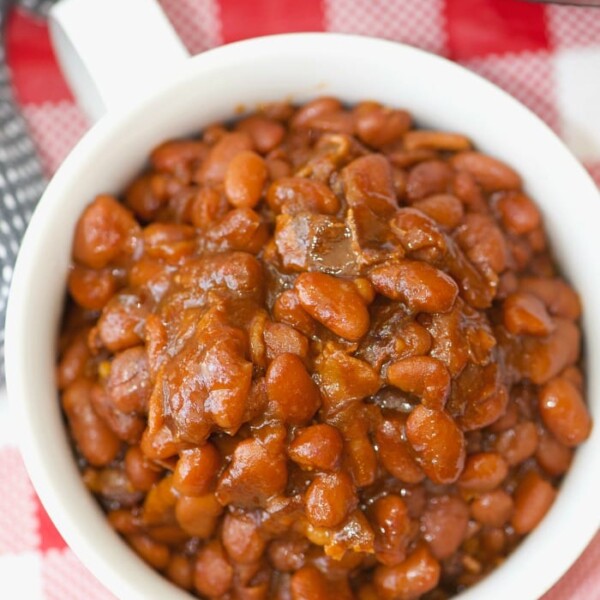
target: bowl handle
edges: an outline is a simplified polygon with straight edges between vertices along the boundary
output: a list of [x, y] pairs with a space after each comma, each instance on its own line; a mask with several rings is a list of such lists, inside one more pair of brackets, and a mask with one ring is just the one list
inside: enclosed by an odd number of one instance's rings
[[105, 113], [137, 99], [155, 88], [190, 56], [156, 0], [61, 0], [51, 9], [49, 22], [50, 36], [59, 62], [78, 103], [92, 121], [96, 121]]

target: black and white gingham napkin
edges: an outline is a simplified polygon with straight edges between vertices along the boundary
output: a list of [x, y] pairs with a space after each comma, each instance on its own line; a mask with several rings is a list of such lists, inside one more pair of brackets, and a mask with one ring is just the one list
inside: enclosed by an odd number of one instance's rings
[[28, 221], [46, 183], [40, 162], [27, 130], [25, 122], [14, 101], [6, 59], [4, 44], [4, 27], [7, 13], [13, 4], [18, 4], [23, 8], [33, 11], [43, 17], [55, 0], [0, 0], [0, 245], [0, 383], [4, 377], [4, 326], [9, 288], [18, 249]]

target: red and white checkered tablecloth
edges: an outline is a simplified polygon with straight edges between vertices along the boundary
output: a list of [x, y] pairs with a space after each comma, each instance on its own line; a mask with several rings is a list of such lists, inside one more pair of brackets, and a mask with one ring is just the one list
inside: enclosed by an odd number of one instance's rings
[[[588, 168], [600, 186], [600, 10], [503, 0], [160, 0], [163, 7], [192, 54], [235, 40], [273, 33], [324, 30], [365, 34], [401, 41], [448, 57], [494, 81], [539, 114], [565, 141]], [[22, 463], [5, 398], [0, 392], [0, 598], [32, 600], [108, 600], [114, 597], [84, 568], [62, 540], [37, 499]], [[53, 173], [88, 126], [62, 78], [53, 56], [45, 24], [15, 10], [10, 17], [6, 34], [8, 55], [16, 93], [49, 175]], [[600, 535], [598, 535], [578, 561], [543, 600], [600, 600]]]

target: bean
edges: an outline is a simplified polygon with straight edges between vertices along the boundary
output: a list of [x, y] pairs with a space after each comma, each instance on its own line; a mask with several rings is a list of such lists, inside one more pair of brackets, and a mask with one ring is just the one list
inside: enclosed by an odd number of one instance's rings
[[388, 566], [395, 566], [405, 561], [411, 532], [411, 523], [406, 505], [400, 496], [393, 494], [389, 494], [378, 499], [373, 506], [373, 521], [375, 533], [375, 555], [379, 563]]
[[464, 224], [457, 230], [456, 238], [461, 248], [472, 263], [481, 269], [485, 275], [490, 268], [496, 275], [506, 269], [508, 252], [504, 236], [494, 220], [486, 215], [472, 213], [465, 215]]
[[231, 587], [233, 582], [234, 572], [233, 568], [227, 559], [223, 548], [221, 544], [218, 540], [211, 540], [198, 551], [194, 568], [194, 587], [197, 592], [210, 598], [221, 598], [228, 592]]
[[91, 355], [88, 347], [87, 340], [89, 333], [89, 329], [81, 329], [71, 340], [62, 353], [60, 359], [57, 370], [58, 388], [62, 390], [79, 378], [85, 375], [86, 366]]
[[126, 452], [124, 460], [126, 473], [129, 480], [136, 489], [146, 492], [150, 490], [155, 483], [161, 478], [161, 469], [149, 461], [142, 452], [139, 446], [130, 446]]
[[143, 232], [144, 248], [147, 255], [153, 258], [163, 259], [173, 262], [177, 261], [180, 257], [189, 255], [193, 253], [196, 247], [195, 237], [196, 233], [194, 228], [188, 225], [169, 223], [152, 223], [145, 228]]
[[553, 322], [542, 301], [532, 294], [524, 292], [515, 292], [507, 297], [503, 304], [503, 321], [506, 328], [511, 334], [522, 335], [520, 334], [543, 336], [548, 335], [554, 328]]
[[475, 498], [470, 507], [471, 513], [474, 519], [483, 525], [494, 527], [503, 527], [510, 519], [514, 509], [513, 499], [508, 493], [501, 489], [492, 490], [481, 494]]
[[309, 486], [304, 497], [306, 517], [314, 526], [332, 528], [341, 524], [356, 506], [358, 501], [351, 478], [344, 472], [318, 475]]
[[207, 155], [207, 148], [205, 144], [199, 141], [193, 140], [169, 140], [161, 144], [154, 149], [150, 156], [150, 161], [154, 169], [177, 175], [181, 174], [182, 170], [188, 168], [202, 160]]
[[408, 176], [406, 194], [410, 203], [436, 194], [444, 194], [448, 192], [453, 176], [452, 168], [445, 162], [437, 160], [421, 162], [412, 168]]
[[228, 211], [229, 206], [225, 196], [219, 189], [212, 187], [202, 187], [196, 194], [192, 202], [190, 209], [190, 220], [195, 227], [206, 230], [225, 216]]
[[411, 125], [411, 118], [409, 113], [403, 110], [391, 109], [380, 105], [374, 102], [362, 102], [355, 107], [354, 112], [358, 137], [365, 143], [372, 147], [379, 149], [401, 139], [408, 131]]
[[166, 569], [165, 574], [174, 584], [185, 590], [190, 590], [193, 585], [193, 568], [191, 562], [188, 557], [182, 554], [172, 554]]
[[546, 383], [539, 393], [539, 406], [540, 414], [545, 425], [558, 441], [568, 447], [574, 447], [583, 442], [589, 435], [592, 427], [590, 415], [579, 390], [568, 380], [562, 377], [557, 377]]
[[545, 338], [531, 337], [522, 337], [513, 350], [517, 356], [517, 365], [523, 376], [527, 377], [538, 385], [546, 383], [561, 372], [564, 368], [577, 362], [580, 353], [581, 339], [581, 332], [572, 321], [556, 317], [555, 322], [555, 327], [553, 332]]
[[436, 159], [437, 155], [435, 151], [426, 149], [408, 150], [403, 148], [399, 149], [393, 147], [388, 150], [387, 155], [391, 163], [396, 167], [404, 169], [409, 168], [419, 163]]
[[325, 115], [335, 113], [341, 110], [342, 106], [338, 99], [330, 97], [319, 97], [305, 104], [295, 113], [290, 122], [291, 127], [296, 129], [310, 127], [312, 121], [316, 118]]
[[463, 489], [478, 492], [485, 492], [493, 490], [501, 484], [508, 474], [508, 465], [501, 455], [495, 452], [482, 452], [469, 455], [466, 460], [464, 469], [458, 481], [458, 485]]
[[538, 463], [548, 474], [554, 477], [562, 475], [567, 471], [572, 461], [573, 455], [573, 451], [569, 447], [562, 444], [543, 428], [538, 429], [539, 441], [535, 456]]
[[526, 240], [518, 238], [508, 239], [506, 243], [508, 250], [512, 258], [512, 261], [516, 270], [520, 272], [528, 270], [532, 270], [533, 254], [533, 250], [530, 243]]
[[348, 355], [340, 351], [336, 351], [321, 357], [317, 365], [317, 370], [320, 380], [320, 385], [324, 395], [323, 407], [327, 412], [331, 411], [335, 412], [338, 408], [356, 400], [360, 400], [374, 394], [379, 390], [381, 383], [377, 371], [366, 362], [357, 358]]
[[317, 470], [333, 471], [338, 470], [340, 466], [343, 447], [343, 439], [338, 429], [330, 425], [324, 423], [310, 426], [300, 431], [289, 446], [287, 455], [304, 470]]
[[445, 273], [426, 263], [418, 261], [403, 260], [402, 262], [384, 264], [373, 268], [369, 274], [369, 278], [377, 291], [390, 299], [405, 302], [411, 311], [431, 313], [448, 312], [453, 306], [458, 294], [458, 287], [453, 279]]
[[384, 217], [392, 215], [397, 206], [395, 194], [393, 176], [391, 165], [385, 156], [377, 154], [370, 154], [354, 160], [341, 171], [341, 178], [346, 199], [351, 208], [368, 207], [376, 214]]
[[89, 490], [106, 504], [118, 505], [126, 508], [134, 506], [138, 504], [143, 494], [133, 488], [123, 468], [120, 464], [118, 467], [105, 467], [101, 469], [95, 469], [87, 466], [83, 472], [83, 482]]
[[166, 568], [170, 560], [170, 552], [168, 547], [164, 544], [159, 543], [153, 540], [149, 536], [142, 534], [135, 534], [127, 536], [127, 541], [140, 556], [155, 569], [162, 570]]
[[428, 331], [415, 320], [406, 324], [402, 329], [397, 332], [398, 336], [395, 341], [395, 350], [399, 358], [405, 358], [413, 356], [421, 356], [426, 354], [430, 351], [432, 344], [432, 338]]
[[524, 277], [519, 282], [519, 287], [522, 291], [532, 293], [543, 301], [552, 315], [562, 317], [566, 319], [575, 320], [579, 318], [581, 313], [581, 305], [578, 297], [575, 291], [565, 282], [558, 278], [549, 279], [530, 277]]
[[162, 173], [151, 172], [143, 174], [135, 179], [126, 190], [124, 204], [140, 219], [144, 221], [149, 221], [156, 217], [161, 210], [168, 202], [173, 182], [170, 177]]
[[451, 164], [457, 169], [466, 171], [473, 176], [486, 192], [493, 192], [503, 190], [513, 190], [521, 188], [521, 178], [514, 170], [504, 163], [499, 160], [477, 152], [470, 151], [457, 154], [450, 159]]
[[538, 442], [538, 436], [536, 426], [530, 421], [524, 421], [501, 433], [498, 437], [495, 445], [496, 449], [505, 459], [510, 466], [514, 466], [523, 462], [533, 455], [536, 450]]
[[431, 356], [440, 360], [445, 364], [453, 377], [458, 377], [463, 371], [469, 360], [469, 352], [462, 329], [462, 312], [464, 305], [460, 298], [449, 313], [434, 313], [430, 315], [421, 315], [418, 320], [427, 330], [431, 337], [431, 348], [428, 352]]
[[266, 357], [270, 362], [280, 355], [286, 353], [295, 354], [304, 360], [308, 356], [309, 348], [309, 343], [307, 338], [301, 333], [291, 326], [281, 323], [267, 323], [264, 330], [264, 340], [266, 348]]
[[239, 131], [237, 132], [225, 132], [210, 150], [207, 157], [201, 164], [198, 170], [194, 176], [195, 181], [202, 183], [216, 183], [221, 182], [225, 179], [228, 168], [233, 159], [239, 154], [253, 149], [252, 139], [248, 133]]
[[221, 535], [223, 545], [230, 559], [236, 563], [245, 564], [253, 563], [259, 560], [263, 554], [266, 544], [262, 536], [258, 525], [251, 516], [242, 514], [238, 515], [229, 513], [224, 516]]
[[406, 560], [398, 565], [392, 566], [381, 565], [376, 568], [373, 581], [378, 595], [383, 600], [416, 600], [422, 595], [436, 587], [439, 581], [441, 570], [440, 565], [423, 543], [410, 554]]
[[309, 315], [339, 336], [352, 341], [359, 340], [367, 331], [369, 327], [369, 315], [363, 299], [352, 283], [327, 274], [326, 273], [302, 273], [297, 277], [294, 287], [302, 307]]
[[293, 574], [290, 582], [291, 600], [333, 600], [334, 593], [324, 575], [314, 566], [305, 566]]
[[358, 435], [346, 438], [346, 454], [344, 463], [349, 472], [356, 487], [361, 488], [366, 487], [374, 483], [377, 475], [378, 466], [377, 461], [377, 456], [368, 435]]
[[259, 155], [254, 152], [246, 150], [239, 153], [229, 163], [225, 176], [225, 193], [230, 203], [234, 206], [240, 208], [254, 208], [259, 201], [268, 175], [266, 166], [264, 161]]
[[[548, 247], [548, 243], [545, 232], [542, 226], [540, 225], [528, 233], [527, 234], [527, 239], [534, 253], [542, 253], [547, 251]], [[547, 254], [543, 256], [538, 256], [533, 259], [535, 266], [531, 268], [536, 274], [551, 277], [554, 273], [554, 268], [548, 255]]]
[[85, 209], [76, 226], [72, 251], [74, 259], [85, 266], [94, 269], [102, 269], [130, 248], [133, 236], [138, 233], [139, 227], [130, 211], [121, 204], [112, 196], [100, 195]]
[[216, 123], [212, 123], [207, 126], [202, 133], [202, 141], [206, 143], [207, 145], [212, 146], [216, 145], [228, 132], [227, 128], [222, 124]]
[[292, 539], [278, 538], [270, 542], [267, 550], [269, 561], [275, 569], [281, 572], [291, 572], [296, 571], [302, 568], [306, 561], [306, 554], [309, 547], [309, 543], [307, 539], [303, 538]]
[[424, 473], [416, 462], [406, 441], [405, 424], [404, 418], [399, 415], [385, 417], [380, 424], [375, 433], [375, 440], [377, 444], [379, 459], [384, 468], [395, 478], [408, 483], [419, 483], [424, 477]]
[[417, 460], [428, 477], [435, 483], [445, 484], [452, 483], [457, 480], [463, 469], [465, 460], [465, 442], [463, 434], [449, 415], [441, 410], [432, 410], [420, 405], [413, 409], [406, 422], [406, 436], [417, 456]]
[[418, 253], [417, 257], [432, 260], [437, 260], [444, 256], [447, 251], [448, 241], [434, 220], [422, 212], [412, 207], [400, 208], [390, 222], [390, 226], [394, 234], [400, 241], [407, 253]]
[[147, 494], [144, 500], [142, 510], [142, 519], [144, 525], [154, 526], [172, 523], [175, 516], [174, 511], [177, 500], [177, 495], [172, 485], [172, 475], [168, 474], [157, 482], [150, 490]]
[[139, 518], [133, 513], [137, 512], [137, 508], [129, 509], [120, 508], [121, 509], [112, 510], [107, 513], [107, 517], [110, 524], [116, 531], [122, 534], [129, 534], [138, 533], [140, 529], [140, 525]]
[[227, 250], [241, 251], [256, 255], [263, 249], [269, 238], [269, 231], [267, 225], [256, 212], [249, 208], [239, 208], [229, 211], [207, 234], [208, 239], [214, 243], [214, 247], [220, 251]]
[[101, 310], [116, 291], [118, 286], [117, 281], [110, 269], [104, 269], [98, 270], [85, 268], [74, 264], [69, 273], [68, 280], [68, 286], [69, 292], [74, 300], [83, 308], [91, 310]]
[[336, 214], [341, 204], [338, 199], [328, 186], [320, 181], [298, 177], [283, 177], [276, 180], [269, 186], [266, 197], [268, 203], [273, 212], [293, 215], [303, 212], [326, 214]]
[[406, 200], [406, 192], [408, 175], [405, 170], [393, 164], [390, 156], [388, 154], [388, 159], [392, 163], [393, 183], [396, 196], [399, 203]]
[[514, 512], [511, 520], [511, 524], [517, 534], [523, 535], [529, 532], [536, 527], [545, 515], [554, 501], [556, 495], [556, 491], [551, 484], [534, 471], [529, 471], [516, 488], [514, 495]]
[[506, 192], [497, 200], [496, 207], [499, 212], [503, 223], [507, 230], [518, 235], [529, 233], [541, 225], [541, 216], [539, 211], [534, 202], [527, 196], [520, 192]]
[[302, 308], [297, 293], [293, 290], [286, 290], [279, 295], [275, 301], [273, 308], [273, 315], [276, 320], [291, 325], [308, 337], [314, 335], [316, 328], [316, 323], [308, 313]]
[[352, 113], [342, 110], [340, 111], [314, 116], [308, 124], [309, 129], [321, 132], [330, 132], [336, 134], [354, 135], [355, 128], [354, 119]]
[[265, 154], [271, 151], [281, 143], [285, 134], [285, 129], [278, 121], [259, 115], [253, 115], [243, 119], [236, 124], [236, 129], [248, 133], [252, 139], [254, 147], [262, 154]]
[[268, 316], [267, 312], [262, 310], [255, 313], [248, 326], [249, 351], [251, 361], [256, 365], [262, 368], [266, 368], [266, 347], [264, 335], [268, 320]]
[[572, 365], [562, 370], [561, 377], [571, 382], [578, 390], [582, 391], [584, 387], [583, 375], [581, 371], [578, 367]]
[[481, 534], [481, 543], [484, 550], [488, 555], [498, 555], [505, 551], [507, 537], [503, 529], [499, 528], [491, 528], [484, 530]]
[[221, 457], [218, 450], [209, 441], [203, 445], [195, 448], [181, 450], [173, 475], [173, 485], [176, 490], [182, 494], [189, 496], [199, 496], [208, 493], [214, 486], [218, 472], [221, 466]]
[[296, 354], [284, 353], [276, 357], [269, 365], [266, 376], [267, 394], [277, 417], [286, 422], [298, 425], [306, 424], [313, 416], [320, 406], [320, 393], [318, 387], [311, 378], [302, 361]]
[[219, 480], [217, 487], [217, 497], [223, 505], [231, 504], [243, 507], [261, 505], [271, 497], [282, 493], [286, 486], [288, 475], [285, 455], [270, 455], [268, 451], [260, 441], [253, 439], [248, 439], [240, 442], [236, 447], [230, 464]]
[[474, 212], [488, 213], [488, 205], [483, 195], [481, 187], [475, 180], [471, 174], [465, 171], [457, 171], [454, 175], [454, 179], [452, 185], [452, 193], [470, 210]]
[[98, 334], [103, 345], [112, 352], [118, 352], [137, 345], [142, 341], [141, 336], [145, 311], [136, 295], [120, 294], [111, 299], [104, 308], [98, 323]]
[[[167, 206], [163, 214], [168, 215], [169, 219], [176, 223], [187, 224], [192, 224], [192, 208], [197, 196], [197, 187], [194, 185], [189, 185], [174, 193], [170, 198]], [[158, 218], [165, 218], [162, 215]]]
[[102, 466], [111, 462], [117, 455], [120, 449], [121, 443], [115, 434], [98, 415], [92, 406], [91, 397], [94, 383], [85, 379], [77, 379], [64, 390], [62, 397], [62, 406], [67, 417], [71, 434], [80, 452], [92, 466]]
[[214, 494], [207, 494], [202, 496], [181, 496], [176, 500], [175, 509], [175, 517], [180, 527], [190, 536], [198, 537], [204, 539], [210, 538], [216, 529], [218, 522], [218, 517], [222, 514], [223, 508], [217, 500]]
[[353, 280], [353, 282], [356, 288], [366, 304], [370, 304], [375, 300], [376, 293], [372, 284], [366, 277], [360, 277]]
[[504, 415], [508, 401], [508, 394], [505, 386], [498, 386], [492, 393], [483, 399], [479, 398], [477, 402], [467, 403], [464, 413], [457, 417], [457, 423], [463, 431], [471, 431], [492, 425], [500, 418]]
[[431, 498], [421, 518], [421, 525], [423, 533], [423, 537], [427, 542], [434, 557], [440, 560], [448, 558], [456, 552], [466, 536], [469, 516], [469, 511], [466, 503], [456, 496], [443, 495]]
[[269, 178], [272, 181], [291, 176], [292, 174], [292, 167], [285, 159], [269, 155], [265, 160], [267, 166]]
[[392, 364], [388, 368], [387, 376], [389, 383], [406, 392], [419, 396], [424, 406], [435, 409], [443, 409], [450, 391], [451, 379], [449, 371], [443, 363], [437, 359], [425, 356], [416, 356], [403, 359]]
[[106, 381], [106, 389], [114, 405], [120, 410], [126, 412], [136, 411], [141, 413], [146, 410], [151, 391], [151, 385], [147, 353], [144, 347], [138, 346], [123, 351], [115, 356], [110, 366], [110, 372]]
[[578, 319], [581, 313], [581, 305], [578, 297], [576, 293], [566, 282], [559, 278], [522, 277], [519, 282], [519, 287], [522, 291], [529, 292], [535, 295], [543, 301], [551, 314], [560, 317], [567, 319], [574, 320]]
[[149, 411], [148, 426], [142, 435], [140, 442], [140, 446], [145, 455], [149, 458], [156, 461], [163, 461], [171, 458], [177, 453], [178, 447], [171, 430], [164, 422], [163, 417], [156, 415], [151, 402]]
[[471, 141], [465, 136], [460, 134], [437, 131], [423, 130], [411, 130], [404, 137], [404, 145], [407, 150], [428, 149], [455, 152], [465, 151], [471, 149]]
[[449, 194], [438, 194], [424, 198], [412, 203], [412, 207], [421, 211], [441, 225], [451, 229], [457, 227], [463, 219], [464, 215], [464, 211], [462, 203], [456, 197]]
[[152, 527], [148, 530], [148, 534], [154, 541], [165, 544], [171, 547], [180, 546], [183, 544], [189, 539], [189, 535], [177, 524], [166, 524]]

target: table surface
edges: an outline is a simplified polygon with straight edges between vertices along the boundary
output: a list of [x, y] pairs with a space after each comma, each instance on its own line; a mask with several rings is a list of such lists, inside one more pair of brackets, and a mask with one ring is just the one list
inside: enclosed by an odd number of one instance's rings
[[[159, 0], [191, 54], [228, 42], [271, 33], [326, 30], [371, 35], [408, 43], [455, 60], [501, 86], [543, 118], [565, 141], [600, 185], [600, 10], [506, 0], [222, 0]], [[0, 590], [10, 591], [13, 599], [107, 600], [114, 597], [83, 567], [58, 534], [38, 500], [28, 478], [18, 450], [16, 435], [4, 394], [0, 390]], [[57, 67], [45, 24], [24, 12], [12, 11], [5, 37], [15, 92], [49, 177], [88, 127]], [[544, 596], [544, 600], [600, 600], [600, 534], [593, 542], [566, 575]]]

